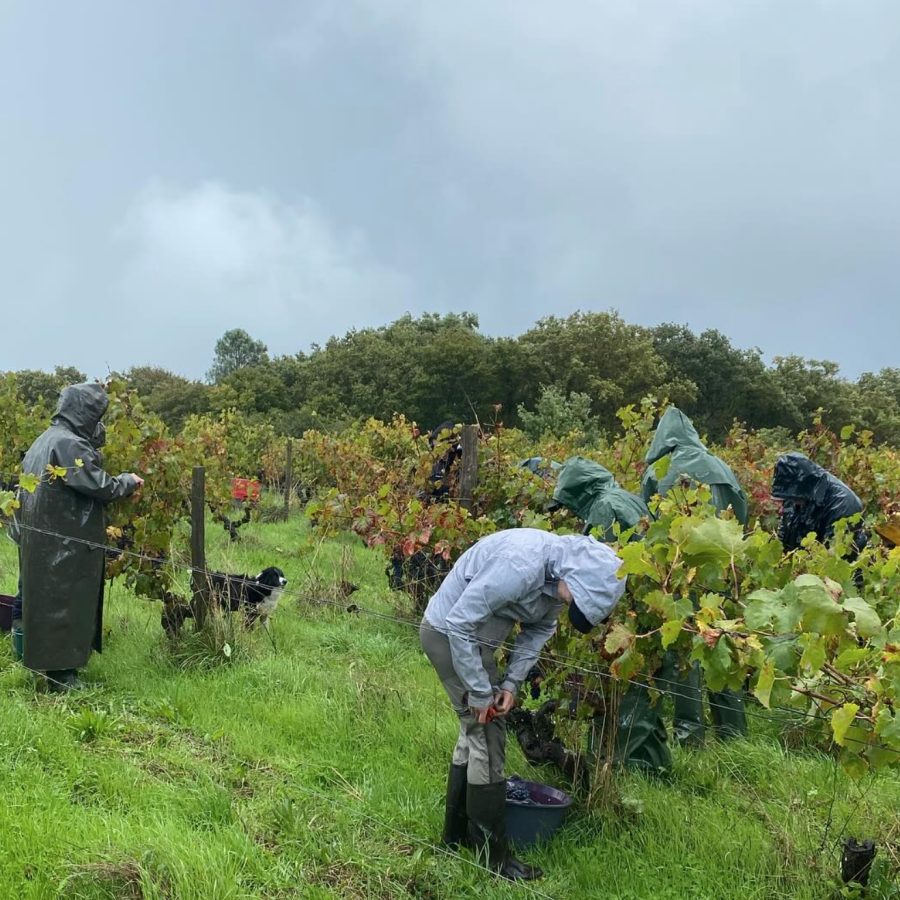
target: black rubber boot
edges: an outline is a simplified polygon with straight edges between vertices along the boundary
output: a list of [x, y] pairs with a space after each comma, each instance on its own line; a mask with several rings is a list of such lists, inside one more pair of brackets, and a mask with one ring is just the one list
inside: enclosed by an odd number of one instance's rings
[[47, 677], [49, 691], [55, 693], [64, 693], [70, 691], [83, 689], [86, 685], [77, 677], [77, 670], [63, 670], [47, 671], [46, 675]]
[[486, 785], [468, 785], [466, 799], [469, 839], [476, 850], [483, 848], [490, 868], [500, 876], [512, 881], [529, 881], [541, 878], [543, 874], [540, 869], [526, 865], [513, 857], [510, 852], [506, 831], [506, 782]]
[[448, 778], [445, 813], [445, 820], [442, 841], [445, 846], [454, 849], [458, 849], [463, 846], [470, 846], [468, 835], [468, 817], [466, 812], [467, 766], [451, 765]]

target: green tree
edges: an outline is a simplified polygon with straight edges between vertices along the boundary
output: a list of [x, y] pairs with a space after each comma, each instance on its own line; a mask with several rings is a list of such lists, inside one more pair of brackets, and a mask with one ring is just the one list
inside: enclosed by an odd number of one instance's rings
[[900, 444], [900, 368], [883, 368], [879, 373], [865, 373], [859, 378], [854, 387], [856, 402], [856, 423], [859, 427], [873, 431], [876, 442], [884, 442], [896, 445]]
[[87, 376], [76, 368], [69, 366], [56, 366], [53, 373], [37, 370], [21, 370], [16, 373], [17, 387], [21, 398], [27, 405], [34, 405], [43, 400], [49, 405], [53, 406], [61, 390], [68, 385], [82, 383], [87, 380]]
[[256, 366], [268, 361], [267, 346], [261, 341], [255, 340], [243, 329], [233, 329], [226, 332], [216, 343], [214, 361], [207, 378], [214, 383], [218, 383], [233, 372], [239, 369], [250, 366]]
[[777, 384], [789, 401], [791, 413], [791, 421], [783, 423], [795, 433], [808, 426], [818, 409], [822, 409], [824, 422], [834, 430], [840, 430], [844, 425], [855, 421], [855, 392], [850, 384], [839, 376], [839, 365], [833, 361], [809, 360], [795, 355], [774, 358], [774, 376]]
[[706, 330], [698, 336], [685, 326], [664, 324], [653, 329], [654, 348], [668, 366], [669, 380], [695, 385], [696, 391], [692, 402], [681, 401], [682, 409], [693, 417], [698, 428], [713, 440], [723, 440], [735, 420], [752, 423], [754, 428], [771, 428], [795, 424], [796, 412], [775, 375], [765, 364], [759, 349], [743, 350], [734, 347], [726, 336], [715, 330]]
[[143, 401], [147, 408], [155, 412], [173, 432], [179, 432], [187, 419], [192, 415], [202, 414], [210, 408], [210, 388], [197, 381], [190, 380], [163, 368], [150, 366], [132, 367], [123, 377], [130, 388], [135, 390]]
[[596, 442], [600, 435], [599, 420], [591, 413], [592, 405], [591, 398], [588, 394], [572, 392], [566, 397], [561, 388], [553, 385], [542, 386], [541, 394], [534, 411], [529, 411], [521, 404], [517, 410], [523, 430], [533, 439], [538, 440], [546, 435], [562, 438], [574, 434], [582, 435], [584, 443]]
[[564, 319], [551, 316], [542, 320], [518, 339], [527, 357], [531, 378], [522, 386], [523, 394], [519, 401], [530, 407], [536, 404], [542, 385], [555, 385], [567, 396], [573, 392], [590, 395], [593, 409], [605, 430], [617, 427], [616, 410], [630, 403], [639, 403], [642, 397], [649, 395], [664, 396], [680, 404], [692, 395], [693, 386], [668, 380], [667, 365], [654, 348], [653, 335], [648, 329], [628, 324], [615, 312], [578, 312]]

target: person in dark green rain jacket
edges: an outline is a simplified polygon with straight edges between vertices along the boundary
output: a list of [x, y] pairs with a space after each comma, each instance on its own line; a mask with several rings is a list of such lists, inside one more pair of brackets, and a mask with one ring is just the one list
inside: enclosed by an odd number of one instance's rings
[[[621, 487], [611, 472], [597, 462], [581, 457], [573, 457], [568, 460], [560, 470], [551, 505], [568, 509], [584, 522], [584, 533], [593, 533], [600, 539], [608, 542], [616, 539], [617, 534], [636, 528], [642, 520], [652, 520], [652, 515], [644, 500]], [[657, 774], [667, 771], [672, 765], [666, 726], [661, 715], [661, 703], [654, 703], [647, 687], [633, 682], [626, 690], [619, 703], [616, 733], [616, 758], [630, 768]], [[601, 715], [594, 719], [591, 731], [591, 746], [596, 747], [600, 742], [597, 737], [605, 730], [605, 718]], [[643, 536], [636, 530], [630, 539], [639, 540]], [[658, 684], [659, 690], [667, 690], [666, 685]]]
[[[101, 451], [106, 432], [101, 421], [110, 401], [100, 384], [81, 384], [64, 388], [49, 428], [32, 444], [22, 464], [23, 472], [43, 478], [33, 494], [20, 490], [20, 507], [12, 524], [11, 535], [19, 545], [22, 579], [24, 633], [24, 665], [30, 669], [47, 673], [51, 690], [64, 690], [80, 686], [76, 671], [84, 667], [93, 649], [99, 650], [102, 631], [102, 589], [104, 573], [105, 505], [132, 495], [145, 482], [133, 473], [111, 476], [104, 470]], [[54, 480], [43, 479], [49, 465], [67, 470], [65, 476]]]
[[581, 457], [573, 457], [566, 462], [560, 471], [553, 496], [553, 505], [566, 507], [584, 522], [586, 533], [598, 528], [600, 538], [608, 542], [615, 539], [616, 525], [622, 531], [634, 528], [643, 519], [651, 518], [650, 512], [644, 500], [619, 486], [611, 472], [597, 462]]
[[[732, 470], [706, 448], [689, 418], [677, 408], [671, 406], [661, 418], [645, 460], [648, 465], [642, 483], [643, 499], [648, 502], [655, 495], [665, 496], [677, 485], [685, 481], [710, 487], [713, 505], [721, 512], [731, 507], [737, 520], [744, 526], [748, 518], [748, 500]], [[674, 729], [676, 738], [683, 744], [700, 744], [705, 736], [701, 689], [701, 671], [696, 662], [685, 678], [679, 674], [676, 655], [667, 653], [663, 667], [658, 676], [675, 695]], [[709, 692], [708, 700], [716, 735], [722, 739], [747, 733], [743, 694], [729, 690], [720, 692]], [[655, 464], [668, 457], [668, 467], [663, 475], [658, 476]]]

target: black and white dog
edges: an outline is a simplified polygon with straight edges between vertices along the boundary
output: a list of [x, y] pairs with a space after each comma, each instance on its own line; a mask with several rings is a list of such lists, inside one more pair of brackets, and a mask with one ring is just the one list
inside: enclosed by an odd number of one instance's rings
[[[276, 609], [288, 581], [279, 567], [269, 567], [255, 576], [209, 572], [208, 580], [212, 600], [224, 610], [233, 613], [243, 611], [248, 628], [258, 621], [268, 630], [270, 616]], [[187, 618], [195, 618], [195, 599], [190, 604], [170, 602], [167, 597], [162, 617], [163, 628], [171, 634], [176, 632]]]
[[265, 626], [269, 617], [276, 609], [285, 588], [288, 583], [281, 568], [269, 567], [258, 574], [255, 578], [247, 575], [234, 575], [215, 572], [210, 574], [209, 579], [212, 598], [217, 600], [222, 609], [232, 612], [244, 611], [248, 626], [252, 626], [258, 619]]

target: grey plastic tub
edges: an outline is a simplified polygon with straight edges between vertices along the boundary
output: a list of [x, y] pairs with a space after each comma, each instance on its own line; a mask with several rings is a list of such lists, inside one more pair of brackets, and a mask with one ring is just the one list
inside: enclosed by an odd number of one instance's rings
[[564, 792], [543, 784], [512, 778], [507, 781], [527, 788], [531, 799], [528, 803], [507, 799], [507, 831], [509, 840], [520, 847], [527, 847], [539, 842], [547, 840], [561, 827], [572, 804], [572, 798]]

